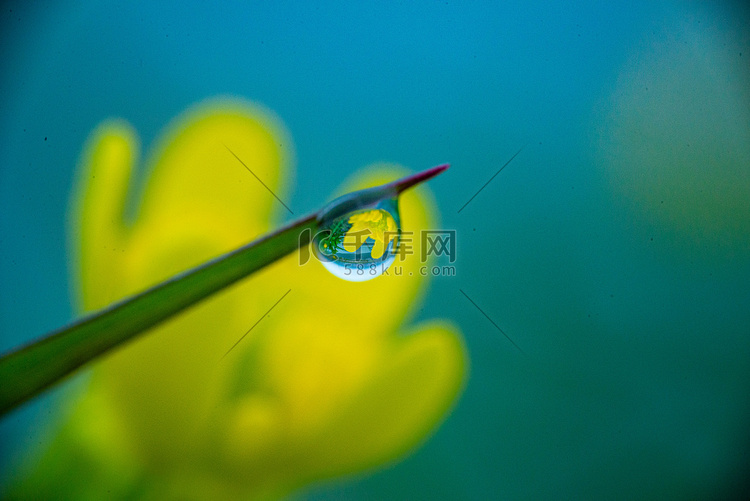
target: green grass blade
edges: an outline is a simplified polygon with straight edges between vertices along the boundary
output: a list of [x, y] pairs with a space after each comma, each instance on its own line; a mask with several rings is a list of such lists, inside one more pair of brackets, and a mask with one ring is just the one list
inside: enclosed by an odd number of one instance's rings
[[317, 227], [316, 216], [312, 215], [291, 223], [277, 231], [247, 245], [170, 279], [139, 294], [95, 313], [40, 340], [0, 358], [0, 415], [27, 400], [92, 359], [132, 338], [209, 296], [297, 249], [299, 245], [306, 245]]
[[316, 213], [288, 224], [280, 229], [240, 248], [172, 278], [143, 292], [90, 315], [39, 340], [0, 357], [0, 415], [4, 414], [47, 388], [88, 362], [215, 293], [309, 243], [324, 217], [334, 211], [372, 204], [382, 199], [396, 196], [403, 191], [444, 171], [448, 166], [439, 166], [385, 185], [344, 195], [335, 203]]

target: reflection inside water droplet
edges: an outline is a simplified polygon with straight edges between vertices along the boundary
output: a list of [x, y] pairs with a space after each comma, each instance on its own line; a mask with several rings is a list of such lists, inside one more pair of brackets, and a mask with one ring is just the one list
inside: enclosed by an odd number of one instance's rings
[[352, 281], [366, 281], [382, 275], [395, 260], [400, 236], [400, 222], [398, 210], [398, 202], [395, 198], [383, 200], [371, 207], [360, 208], [323, 222], [321, 229], [315, 236], [313, 243], [314, 250], [318, 258], [331, 273], [345, 280]]

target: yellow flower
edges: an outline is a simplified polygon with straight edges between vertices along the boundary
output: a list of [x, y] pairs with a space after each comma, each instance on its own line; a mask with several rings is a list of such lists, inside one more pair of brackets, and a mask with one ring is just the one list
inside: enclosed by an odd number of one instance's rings
[[[297, 255], [291, 255], [96, 362], [86, 382], [67, 401], [53, 439], [9, 495], [21, 498], [59, 498], [224, 499], [281, 496], [314, 480], [360, 471], [398, 458], [424, 440], [455, 402], [464, 379], [466, 358], [460, 335], [446, 322], [430, 321], [405, 330], [400, 327], [424, 286], [416, 258], [403, 260], [403, 276], [386, 276], [365, 284], [340, 281], [314, 260], [301, 267]], [[85, 311], [101, 307], [238, 246], [276, 227], [285, 209], [224, 147], [229, 146], [265, 184], [284, 200], [285, 179], [290, 179], [289, 140], [275, 119], [242, 101], [210, 101], [186, 113], [170, 126], [147, 161], [148, 178], [132, 218], [124, 218], [130, 174], [137, 158], [135, 132], [124, 122], [105, 122], [93, 133], [82, 157], [71, 227], [78, 295]], [[400, 209], [412, 232], [430, 225], [429, 193], [421, 187], [402, 196]], [[389, 166], [369, 169], [343, 187], [346, 191], [391, 180], [402, 173]], [[227, 350], [248, 330], [249, 334], [227, 355]]]
[[373, 209], [352, 215], [347, 221], [352, 225], [344, 238], [343, 245], [344, 249], [352, 253], [359, 249], [364, 242], [370, 237], [374, 241], [371, 252], [371, 256], [375, 259], [382, 257], [391, 241], [394, 241], [394, 248], [398, 240], [398, 229], [395, 220], [386, 210], [380, 209]]

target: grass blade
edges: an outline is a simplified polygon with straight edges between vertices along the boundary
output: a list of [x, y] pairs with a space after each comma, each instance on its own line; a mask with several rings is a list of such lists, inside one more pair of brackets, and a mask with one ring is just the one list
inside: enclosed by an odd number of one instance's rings
[[[37, 341], [9, 353], [0, 358], [0, 415], [4, 414], [39, 393], [98, 356], [139, 335], [200, 301], [292, 252], [301, 246], [307, 245], [321, 223], [321, 217], [329, 208], [297, 220], [259, 239], [186, 272], [180, 274], [145, 291], [92, 314]], [[358, 205], [369, 204], [394, 196], [417, 183], [422, 182], [445, 170], [446, 166], [440, 166], [382, 186], [351, 193], [341, 198]]]

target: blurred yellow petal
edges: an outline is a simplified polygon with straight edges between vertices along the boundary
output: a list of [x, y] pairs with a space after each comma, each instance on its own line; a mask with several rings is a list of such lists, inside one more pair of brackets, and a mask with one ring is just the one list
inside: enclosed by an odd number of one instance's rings
[[388, 461], [402, 454], [425, 438], [448, 409], [460, 390], [464, 372], [464, 349], [453, 328], [442, 325], [419, 326], [411, 335], [390, 340], [388, 348], [381, 362], [381, 367], [354, 398], [338, 409], [324, 435], [320, 437], [319, 461], [329, 458], [330, 474], [351, 471]]
[[[115, 281], [120, 290], [116, 298], [132, 293], [244, 243], [268, 227], [268, 215], [275, 199], [226, 149], [220, 138], [231, 144], [235, 152], [260, 152], [246, 161], [274, 190], [283, 157], [272, 134], [260, 119], [250, 115], [251, 108], [230, 108], [222, 101], [199, 107], [176, 120], [161, 141], [137, 218], [130, 232], [127, 252], [120, 255], [122, 279]], [[141, 448], [158, 461], [179, 454], [187, 458], [201, 443], [201, 432], [208, 423], [210, 410], [220, 396], [216, 389], [223, 374], [215, 368], [217, 361], [236, 332], [241, 332], [252, 317], [236, 318], [239, 309], [229, 302], [212, 299], [166, 325], [158, 334], [149, 336], [120, 350], [96, 370], [94, 385], [103, 380], [107, 391], [116, 397], [117, 412], [124, 416], [129, 430]], [[84, 284], [84, 297], [98, 298], [101, 294], [95, 284]], [[217, 319], [223, 319], [227, 329], [217, 329], [217, 335], [208, 335], [215, 327]], [[82, 220], [105, 207], [90, 205]], [[167, 361], [173, 370], [164, 370]], [[109, 201], [100, 196], [101, 205]]]
[[78, 191], [76, 195], [71, 226], [80, 243], [77, 247], [79, 268], [78, 273], [79, 286], [83, 288], [94, 288], [99, 291], [96, 296], [83, 297], [83, 308], [87, 310], [102, 308], [120, 297], [117, 287], [120, 277], [119, 264], [127, 243], [123, 217], [127, 194], [137, 149], [135, 133], [124, 121], [110, 121], [102, 124], [92, 133], [81, 159], [78, 177]]

